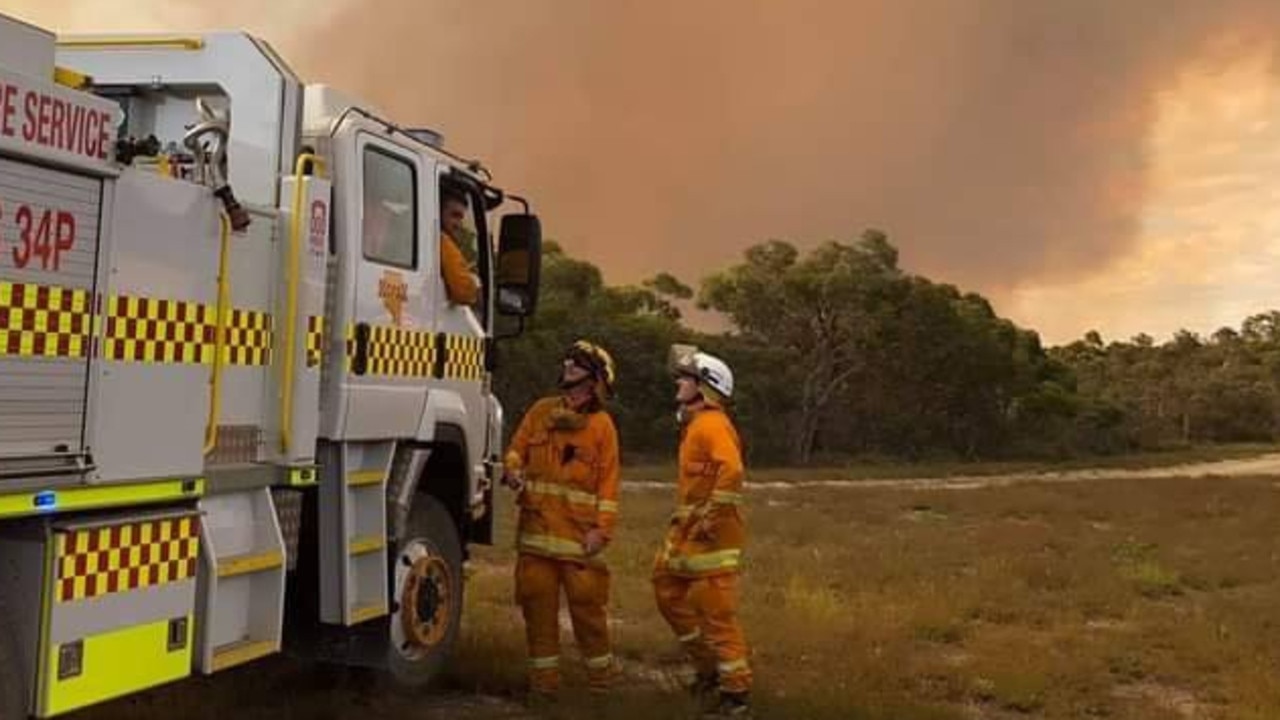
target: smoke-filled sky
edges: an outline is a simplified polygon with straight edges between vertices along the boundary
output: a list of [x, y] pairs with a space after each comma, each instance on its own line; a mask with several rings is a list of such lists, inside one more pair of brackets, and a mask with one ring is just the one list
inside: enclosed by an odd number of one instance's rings
[[908, 269], [991, 296], [1000, 312], [1060, 343], [1095, 328], [1111, 339], [1144, 331], [1163, 338], [1181, 326], [1205, 333], [1280, 303], [1280, 100], [1276, 61], [1280, 2], [1265, 0], [292, 0], [187, 0], [0, 0], [0, 9], [61, 31], [246, 28], [272, 42], [307, 80], [343, 86], [404, 123], [435, 126], [457, 152], [484, 158], [503, 185], [533, 198], [550, 236], [603, 268], [611, 282], [632, 282], [664, 269], [690, 282], [733, 261], [752, 243], [779, 237], [806, 246], [825, 239], [854, 239], [868, 225], [888, 231]]

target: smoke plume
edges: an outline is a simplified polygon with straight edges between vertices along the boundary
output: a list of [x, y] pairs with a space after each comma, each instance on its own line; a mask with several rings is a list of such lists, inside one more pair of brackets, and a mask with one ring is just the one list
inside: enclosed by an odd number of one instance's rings
[[406, 123], [437, 127], [456, 151], [484, 159], [502, 184], [535, 200], [548, 234], [625, 282], [666, 269], [690, 282], [736, 258], [745, 246], [773, 237], [807, 244], [826, 239], [852, 239], [867, 225], [887, 230], [910, 268], [1000, 297], [1018, 287], [1088, 276], [1134, 249], [1148, 188], [1149, 140], [1158, 95], [1189, 69], [1226, 67], [1243, 55], [1274, 52], [1280, 5], [1272, 0], [785, 0], [519, 0], [386, 0], [284, 3], [265, 13], [263, 2], [176, 3], [19, 0], [17, 11], [61, 28], [84, 29], [86, 13], [113, 26], [250, 27], [277, 46], [307, 79], [346, 87]]

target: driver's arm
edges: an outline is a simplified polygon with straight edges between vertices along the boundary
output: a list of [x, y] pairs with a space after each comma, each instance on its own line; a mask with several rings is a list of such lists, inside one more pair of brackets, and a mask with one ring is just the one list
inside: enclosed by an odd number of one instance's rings
[[466, 260], [456, 242], [448, 233], [442, 232], [440, 236], [440, 262], [441, 270], [450, 302], [460, 305], [473, 305], [478, 301], [479, 289], [477, 281], [469, 270]]

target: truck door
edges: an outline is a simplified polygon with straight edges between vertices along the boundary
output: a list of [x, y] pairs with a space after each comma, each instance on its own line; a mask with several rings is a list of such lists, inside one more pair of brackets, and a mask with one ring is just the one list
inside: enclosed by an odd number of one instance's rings
[[356, 164], [359, 174], [357, 214], [359, 248], [351, 248], [356, 267], [353, 318], [348, 339], [351, 366], [348, 370], [349, 399], [345, 435], [347, 439], [407, 437], [415, 434], [425, 401], [425, 384], [434, 371], [435, 319], [432, 310], [435, 284], [424, 280], [435, 275], [437, 258], [424, 251], [431, 215], [423, 210], [434, 206], [436, 194], [434, 178], [420, 155], [381, 138], [361, 133], [356, 142]]
[[103, 187], [101, 180], [0, 157], [0, 484], [8, 468], [29, 476], [69, 468], [83, 452], [88, 371], [92, 353], [91, 338]]

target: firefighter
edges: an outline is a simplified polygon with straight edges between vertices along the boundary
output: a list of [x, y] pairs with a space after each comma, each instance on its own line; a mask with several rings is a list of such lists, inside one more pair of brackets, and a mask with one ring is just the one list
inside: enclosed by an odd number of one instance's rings
[[578, 647], [586, 663], [592, 691], [607, 692], [619, 672], [612, 654], [607, 612], [611, 575], [601, 553], [613, 539], [618, 509], [619, 473], [619, 445], [614, 421], [604, 408], [616, 380], [615, 362], [605, 350], [587, 341], [578, 341], [567, 351], [562, 364], [559, 394], [539, 400], [530, 408], [516, 430], [505, 458], [504, 482], [518, 493], [519, 514], [515, 590], [526, 624], [531, 702], [538, 705], [553, 700], [559, 689], [559, 602], [563, 588]]
[[479, 295], [477, 281], [471, 272], [457, 241], [461, 235], [468, 210], [468, 202], [466, 196], [459, 192], [443, 186], [440, 190], [440, 213], [441, 223], [440, 246], [440, 265], [449, 301], [453, 304], [471, 306], [477, 302]]
[[741, 511], [744, 471], [739, 437], [725, 409], [733, 394], [734, 378], [725, 361], [689, 346], [672, 346], [670, 366], [676, 380], [681, 432], [678, 460], [677, 505], [669, 524], [665, 540], [655, 559], [652, 581], [657, 604], [698, 674], [690, 691], [711, 705], [707, 717], [749, 717], [752, 674], [748, 661], [749, 648], [736, 612], [741, 558], [746, 534]]

